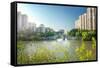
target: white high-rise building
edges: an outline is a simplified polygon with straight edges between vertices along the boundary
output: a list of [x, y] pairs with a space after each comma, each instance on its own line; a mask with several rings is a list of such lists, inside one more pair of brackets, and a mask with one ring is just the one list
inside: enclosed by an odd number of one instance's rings
[[36, 32], [36, 24], [34, 23], [32, 23], [33, 27], [33, 31]]
[[93, 30], [97, 29], [96, 28], [96, 8], [92, 8], [92, 20], [93, 24], [92, 22], [93, 26]]
[[75, 21], [75, 27], [76, 29], [80, 29], [81, 28], [80, 25], [80, 20], [79, 19]]
[[[79, 16], [79, 19], [75, 21], [75, 28], [78, 28], [82, 30], [96, 30], [96, 8], [87, 8], [87, 12]], [[77, 23], [78, 21], [79, 20], [79, 23]], [[79, 23], [81, 24], [79, 25]], [[80, 25], [80, 28], [79, 28]], [[79, 26], [78, 25], [79, 25]]]
[[46, 30], [44, 25], [43, 24], [39, 24], [41, 25], [37, 28], [37, 32], [43, 32], [43, 34]]
[[22, 17], [22, 27], [21, 25], [23, 31], [24, 30], [27, 28], [28, 21], [28, 19], [27, 15], [23, 14]]
[[84, 18], [84, 30], [87, 30], [87, 24], [88, 26], [87, 21], [87, 14], [85, 13], [83, 14]]
[[40, 24], [40, 32], [44, 32], [43, 33], [45, 32], [45, 26], [42, 24]]
[[80, 30], [82, 29], [82, 16], [80, 14], [79, 18], [79, 22]]
[[87, 20], [88, 26], [88, 30], [91, 30], [92, 26], [91, 23], [92, 25], [92, 19], [91, 21], [92, 17], [92, 12], [91, 8], [87, 8]]
[[27, 15], [23, 14], [20, 13], [22, 12], [17, 12], [17, 27], [18, 31], [22, 31], [22, 30], [26, 29], [28, 21], [28, 19]]
[[82, 25], [82, 30], [86, 29], [85, 28], [85, 18], [83, 14], [82, 17], [82, 22], [81, 20], [82, 24], [81, 27]]
[[28, 22], [27, 29], [28, 29], [32, 32], [36, 32], [36, 24], [31, 22], [29, 24]]
[[96, 8], [87, 8], [87, 14], [89, 26], [88, 25], [89, 30], [95, 30], [96, 28]]
[[22, 19], [21, 12], [17, 12], [17, 27], [18, 33], [21, 29], [22, 25]]

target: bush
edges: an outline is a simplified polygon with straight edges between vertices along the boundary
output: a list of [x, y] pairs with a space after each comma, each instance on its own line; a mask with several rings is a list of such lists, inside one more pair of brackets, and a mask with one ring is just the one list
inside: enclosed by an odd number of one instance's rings
[[79, 38], [80, 38], [81, 36], [82, 40], [87, 41], [91, 41], [93, 36], [96, 40], [96, 31], [87, 30], [83, 30], [73, 29], [70, 31], [69, 31], [67, 35], [70, 36], [74, 37], [72, 36]]
[[75, 51], [78, 59], [78, 60], [83, 61], [85, 61], [89, 59], [92, 60], [94, 58], [93, 55], [93, 51], [86, 48], [85, 42], [83, 40], [82, 43], [80, 47], [78, 49], [77, 47]]

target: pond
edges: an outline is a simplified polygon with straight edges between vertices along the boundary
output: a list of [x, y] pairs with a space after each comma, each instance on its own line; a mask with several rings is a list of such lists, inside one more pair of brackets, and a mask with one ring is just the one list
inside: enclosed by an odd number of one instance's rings
[[67, 62], [78, 61], [82, 61], [95, 60], [96, 58], [96, 43], [91, 42], [93, 41], [89, 41], [73, 40], [54, 40], [50, 41], [22, 41], [18, 42], [17, 49], [18, 47], [17, 54], [17, 63], [20, 64], [31, 64], [44, 63], [48, 63], [63, 62]]

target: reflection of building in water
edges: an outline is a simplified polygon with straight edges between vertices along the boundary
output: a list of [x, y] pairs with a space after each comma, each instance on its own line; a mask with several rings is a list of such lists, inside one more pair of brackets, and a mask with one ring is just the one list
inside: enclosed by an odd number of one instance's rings
[[96, 30], [96, 8], [87, 8], [87, 9], [86, 13], [83, 14], [79, 16], [78, 20], [75, 21], [75, 27], [76, 29], [85, 30]]

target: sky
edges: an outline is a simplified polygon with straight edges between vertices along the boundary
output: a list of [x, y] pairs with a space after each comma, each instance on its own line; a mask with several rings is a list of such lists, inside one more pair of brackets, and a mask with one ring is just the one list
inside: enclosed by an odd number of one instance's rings
[[18, 4], [17, 9], [18, 13], [19, 11], [23, 14], [26, 14], [28, 17], [28, 22], [34, 23], [38, 26], [37, 27], [41, 24], [43, 24], [46, 26], [44, 27], [49, 27], [55, 30], [59, 30], [62, 29], [66, 30], [70, 30], [74, 28], [75, 28], [75, 20], [77, 20], [80, 15], [86, 12], [86, 7], [80, 7], [66, 6], [51, 5], [47, 5], [33, 4], [19, 3]]

